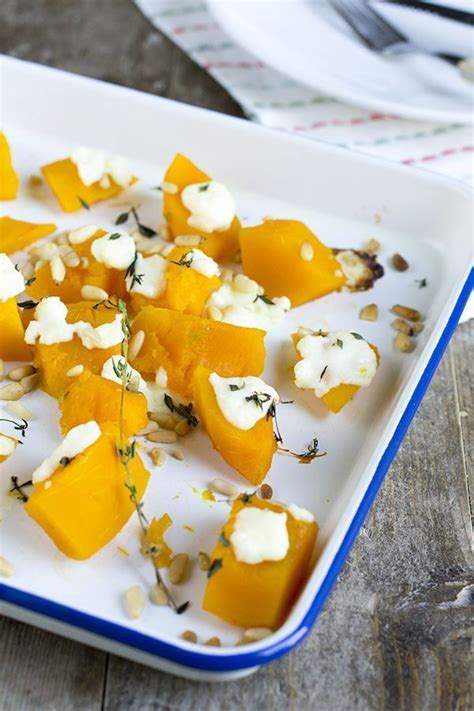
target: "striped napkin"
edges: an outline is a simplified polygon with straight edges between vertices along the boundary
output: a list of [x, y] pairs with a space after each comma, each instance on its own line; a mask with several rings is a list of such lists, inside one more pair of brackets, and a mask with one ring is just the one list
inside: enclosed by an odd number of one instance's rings
[[205, 3], [198, 0], [133, 0], [153, 24], [189, 55], [198, 64], [211, 74], [238, 102], [248, 118], [265, 125], [397, 161], [409, 165], [424, 167], [474, 185], [474, 151], [472, 127], [460, 124], [442, 125], [402, 119], [348, 105], [289, 78], [265, 64], [232, 41], [214, 20]]

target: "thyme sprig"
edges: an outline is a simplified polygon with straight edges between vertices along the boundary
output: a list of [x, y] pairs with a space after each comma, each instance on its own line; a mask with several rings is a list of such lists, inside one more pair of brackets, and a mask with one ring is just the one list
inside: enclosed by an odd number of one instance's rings
[[274, 306], [275, 302], [269, 298], [266, 294], [257, 294], [254, 299], [253, 303], [257, 302], [259, 299], [265, 303], [265, 304]]
[[78, 195], [77, 197], [83, 208], [87, 209], [85, 210], [90, 210], [90, 206], [89, 203]]
[[272, 397], [271, 394], [263, 392], [258, 392], [254, 391], [251, 395], [245, 397], [246, 402], [254, 402], [256, 406], [263, 410], [263, 405], [270, 401]]
[[279, 451], [286, 453], [298, 459], [300, 464], [307, 464], [313, 461], [314, 459], [319, 458], [326, 456], [327, 452], [319, 453], [319, 443], [318, 438], [314, 437], [306, 450], [302, 453], [297, 453], [287, 448], [279, 447]]
[[179, 261], [169, 260], [172, 262], [171, 263], [188, 268], [190, 268], [192, 265], [194, 259], [194, 255], [193, 250], [190, 250], [181, 255]]
[[114, 225], [120, 225], [126, 223], [131, 215], [132, 215], [135, 221], [137, 227], [140, 234], [145, 237], [150, 238], [157, 235], [157, 232], [151, 228], [145, 225], [141, 222], [136, 208], [133, 205], [129, 210], [118, 215], [115, 221]]
[[136, 284], [142, 284], [143, 279], [145, 274], [136, 274], [136, 266], [138, 258], [138, 251], [135, 251], [134, 259], [126, 270], [125, 279], [129, 279], [131, 280], [129, 288], [131, 291]]
[[36, 308], [39, 302], [37, 302], [33, 300], [26, 300], [21, 302], [17, 302], [17, 306], [26, 310]]
[[17, 476], [11, 476], [10, 479], [12, 486], [9, 490], [9, 493], [13, 493], [18, 499], [24, 503], [26, 503], [29, 499], [28, 495], [24, 492], [22, 487], [31, 485], [33, 484], [32, 480], [25, 481], [21, 484], [19, 484]]
[[189, 403], [185, 405], [181, 403], [175, 403], [172, 398], [167, 392], [164, 396], [164, 401], [170, 412], [175, 413], [180, 417], [186, 420], [187, 424], [195, 428], [199, 423], [199, 419], [193, 414], [193, 404]]
[[[138, 497], [138, 492], [129, 466], [136, 454], [135, 443], [127, 440], [124, 434], [125, 404], [125, 396], [129, 380], [128, 370], [126, 366], [120, 369], [121, 389], [119, 420], [119, 442], [117, 448], [117, 453], [125, 471], [126, 476], [125, 485], [130, 494], [130, 499], [135, 507], [143, 538], [145, 549], [151, 560], [154, 568], [157, 586], [165, 593], [169, 605], [177, 614], [181, 614], [187, 609], [189, 601], [178, 606], [166, 586], [161, 576], [157, 563], [153, 554], [153, 547], [148, 538], [148, 521], [143, 511], [143, 504]], [[118, 299], [116, 306], [122, 318], [121, 322], [123, 337], [121, 345], [121, 355], [125, 365], [128, 359], [128, 349], [131, 332], [131, 328], [126, 305], [123, 299]]]
[[[14, 431], [18, 431], [23, 438], [25, 437], [27, 429], [29, 425], [26, 419], [22, 418], [20, 423], [14, 420], [7, 418], [0, 418], [0, 422], [7, 422], [14, 425]], [[18, 441], [19, 445], [24, 443], [19, 440]]]
[[418, 284], [418, 288], [425, 288], [428, 284], [428, 282], [426, 278], [421, 278], [423, 279], [417, 279], [416, 278], [415, 283]]

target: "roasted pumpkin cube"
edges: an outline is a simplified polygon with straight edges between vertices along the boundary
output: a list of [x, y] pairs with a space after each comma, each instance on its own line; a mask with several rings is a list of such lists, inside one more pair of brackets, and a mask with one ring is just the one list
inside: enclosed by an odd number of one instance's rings
[[52, 233], [56, 230], [56, 225], [51, 223], [43, 224], [32, 223], [21, 221], [5, 216], [0, 218], [0, 251], [9, 254], [22, 250], [29, 245], [38, 240]]
[[168, 168], [166, 172], [164, 180], [178, 187], [177, 193], [164, 192], [163, 201], [163, 213], [173, 238], [182, 235], [200, 235], [206, 239], [198, 247], [207, 255], [217, 260], [234, 255], [238, 249], [238, 233], [240, 225], [239, 219], [235, 217], [229, 229], [221, 232], [204, 233], [188, 224], [190, 213], [181, 200], [181, 191], [189, 185], [210, 181], [211, 177], [199, 169], [185, 155], [177, 154]]
[[16, 300], [12, 297], [3, 302], [0, 300], [0, 358], [6, 361], [27, 361], [31, 359], [32, 355], [32, 349], [25, 343], [24, 338], [25, 332], [19, 309]]
[[[16, 199], [19, 187], [19, 179], [13, 166], [10, 148], [6, 137], [4, 133], [0, 130], [0, 200], [7, 200]], [[6, 251], [1, 244], [0, 245], [0, 251]]]
[[[83, 560], [91, 557], [118, 534], [135, 510], [129, 491], [126, 486], [127, 480], [125, 469], [118, 456], [119, 434], [117, 428], [103, 423], [100, 437], [83, 451], [68, 462], [59, 465], [48, 479], [36, 483], [25, 508], [30, 517], [35, 520], [63, 553], [74, 559]], [[141, 500], [148, 484], [149, 474], [136, 452], [129, 464], [130, 473], [137, 492], [138, 499]]]
[[257, 485], [262, 482], [270, 468], [273, 456], [277, 449], [277, 445], [273, 432], [273, 421], [271, 417], [264, 417], [248, 430], [239, 429], [226, 420], [219, 407], [215, 393], [209, 378], [212, 371], [198, 366], [193, 374], [193, 395], [197, 412], [215, 448], [226, 462], [251, 483]]
[[[256, 496], [245, 495], [234, 502], [230, 515], [212, 555], [203, 604], [203, 609], [216, 615], [229, 623], [246, 627], [264, 627], [275, 630], [284, 622], [309, 572], [318, 526], [311, 516], [298, 517], [300, 509], [260, 499]], [[239, 514], [247, 509], [286, 515], [287, 551], [282, 559], [273, 559], [255, 563], [242, 562], [238, 557], [239, 549], [234, 534], [243, 521]], [[247, 553], [251, 552], [251, 547], [262, 543], [260, 533], [249, 528], [246, 532]]]
[[[85, 185], [81, 179], [76, 165], [69, 157], [46, 165], [41, 168], [42, 174], [58, 200], [64, 212], [74, 212], [87, 205], [112, 197], [121, 193], [124, 189], [111, 178], [109, 187], [101, 187], [98, 181], [90, 185]], [[135, 177], [130, 184], [137, 182]]]
[[[107, 422], [117, 424], [119, 420], [121, 401], [121, 385], [106, 378], [85, 371], [76, 378], [70, 378], [72, 383], [60, 400], [60, 409], [62, 414], [60, 422], [61, 429], [65, 433], [77, 425], [93, 420], [101, 425]], [[145, 427], [148, 421], [146, 398], [143, 394], [126, 390], [124, 394], [124, 433], [126, 437], [132, 436]]]
[[239, 235], [244, 273], [262, 285], [268, 297], [287, 296], [290, 300], [293, 307], [320, 297], [339, 289], [345, 284], [346, 279], [336, 258], [331, 249], [327, 247], [301, 222], [293, 220], [268, 220], [260, 225], [241, 229]]
[[199, 364], [222, 376], [245, 375], [258, 375], [263, 371], [265, 357], [264, 338], [265, 332], [258, 329], [240, 327], [170, 310], [149, 306], [142, 309], [134, 320], [132, 330], [134, 334], [141, 330], [145, 333], [144, 343], [138, 355], [131, 363], [146, 379], [153, 379], [156, 371], [162, 366], [167, 372], [169, 388], [185, 397], [192, 397], [192, 377], [194, 371]]

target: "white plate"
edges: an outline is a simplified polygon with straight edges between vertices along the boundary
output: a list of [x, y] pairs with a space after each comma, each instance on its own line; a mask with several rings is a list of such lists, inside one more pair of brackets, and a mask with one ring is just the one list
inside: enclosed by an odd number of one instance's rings
[[[366, 48], [325, 0], [208, 0], [208, 4], [217, 21], [238, 44], [270, 66], [295, 79], [342, 101], [373, 110], [408, 118], [441, 123], [471, 123], [473, 119], [474, 86], [462, 78], [456, 68], [437, 58], [419, 54], [394, 57], [384, 57]], [[474, 29], [449, 20], [441, 20], [425, 13], [419, 23], [412, 22], [410, 12], [409, 23], [401, 23], [404, 29], [413, 27], [410, 38], [419, 42], [425, 36], [427, 47], [464, 56], [471, 56], [474, 39]], [[436, 47], [435, 38], [448, 35], [450, 30], [453, 37], [454, 47]], [[384, 12], [391, 21], [397, 9], [391, 7]], [[398, 15], [405, 15], [407, 8], [398, 9]]]
[[[16, 60], [2, 59], [1, 113], [23, 181], [19, 200], [3, 204], [3, 211], [15, 217], [57, 223], [60, 229], [92, 221], [107, 228], [123, 208], [116, 206], [133, 196], [143, 203], [140, 213], [146, 225], [159, 222], [160, 204], [156, 187], [175, 152], [180, 150], [231, 187], [237, 197], [239, 214], [249, 223], [268, 214], [305, 220], [328, 245], [357, 247], [373, 236], [382, 242], [384, 263], [395, 250], [401, 252], [412, 266], [403, 274], [390, 270], [369, 294], [334, 294], [291, 311], [285, 324], [267, 339], [269, 354], [265, 377], [296, 404], [281, 407], [280, 424], [287, 446], [302, 450], [315, 435], [328, 455], [305, 467], [283, 455], [276, 456], [269, 479], [277, 498], [311, 508], [321, 525], [315, 569], [285, 624], [272, 637], [249, 647], [233, 647], [241, 632], [199, 609], [206, 578], [195, 565], [189, 582], [175, 590], [179, 602], [190, 598], [193, 604], [182, 618], [167, 609], [149, 605], [140, 621], [127, 620], [121, 605], [121, 595], [131, 584], [152, 584], [152, 569], [138, 552], [136, 519], [131, 520], [117, 538], [87, 562], [71, 561], [61, 554], [17, 502], [2, 495], [1, 554], [14, 563], [17, 574], [0, 585], [5, 613], [153, 665], [195, 678], [233, 678], [287, 652], [308, 633], [340, 568], [454, 328], [466, 295], [470, 261], [470, 190], [431, 174], [262, 128], [251, 123], [137, 92]], [[169, 538], [173, 550], [196, 553], [210, 550], [229, 511], [226, 503], [207, 504], [199, 494], [215, 476], [222, 476], [247, 491], [250, 487], [212, 450], [205, 434], [199, 429], [184, 442], [185, 462], [169, 459], [164, 467], [153, 470], [144, 508], [148, 517], [169, 512], [174, 522]], [[333, 328], [350, 328], [361, 332], [381, 350], [381, 365], [374, 382], [335, 417], [310, 395], [294, 389], [287, 372], [293, 358], [289, 335], [300, 324], [314, 326], [322, 320]], [[25, 179], [44, 163], [67, 155], [79, 144], [93, 145], [128, 156], [140, 181], [130, 193], [81, 213], [63, 215], [47, 189], [44, 200], [33, 200], [25, 187]], [[5, 494], [11, 473], [25, 479], [59, 439], [56, 402], [39, 392], [26, 395], [26, 404], [34, 414], [26, 442], [2, 468], [1, 487]], [[389, 309], [395, 300], [422, 310], [427, 323], [411, 356], [394, 352]], [[202, 640], [217, 634], [223, 642], [222, 649], [189, 644], [178, 638], [183, 629], [194, 629]], [[358, 321], [359, 307], [376, 301], [382, 315], [377, 323]], [[427, 278], [430, 286], [419, 290], [414, 279]], [[118, 544], [130, 552], [129, 558], [118, 552]], [[196, 533], [183, 529], [190, 524]]]

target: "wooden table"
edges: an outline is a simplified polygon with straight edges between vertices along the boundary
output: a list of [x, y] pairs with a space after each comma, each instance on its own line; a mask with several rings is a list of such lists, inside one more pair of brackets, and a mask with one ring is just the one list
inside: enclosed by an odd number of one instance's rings
[[[441, 364], [338, 581], [310, 637], [294, 653], [243, 681], [217, 685], [184, 681], [7, 619], [0, 620], [0, 707], [1, 711], [46, 710], [121, 710], [175, 709], [186, 710], [282, 709], [334, 711], [360, 709], [467, 711], [473, 699], [469, 672], [473, 586], [468, 474], [472, 474], [472, 423], [468, 411], [472, 401], [474, 322], [460, 326]], [[128, 0], [2, 0], [0, 11], [0, 49], [5, 53], [240, 116], [240, 109], [215, 82], [150, 25]]]

